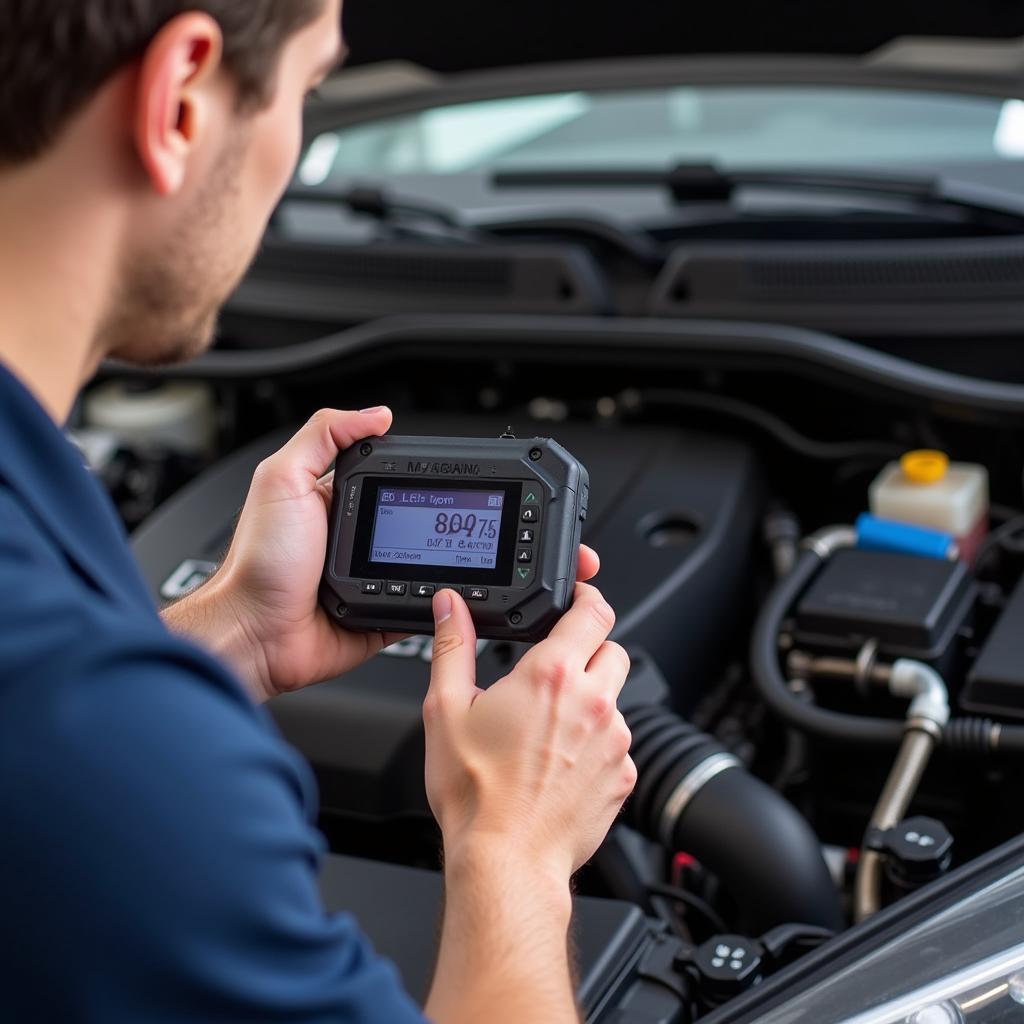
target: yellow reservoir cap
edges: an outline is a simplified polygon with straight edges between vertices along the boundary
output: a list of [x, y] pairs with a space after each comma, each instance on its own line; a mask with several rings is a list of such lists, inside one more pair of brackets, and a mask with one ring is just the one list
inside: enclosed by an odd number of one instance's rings
[[905, 477], [911, 482], [917, 484], [930, 484], [939, 482], [946, 477], [949, 467], [949, 457], [943, 452], [936, 450], [916, 450], [904, 454], [900, 460], [900, 466]]

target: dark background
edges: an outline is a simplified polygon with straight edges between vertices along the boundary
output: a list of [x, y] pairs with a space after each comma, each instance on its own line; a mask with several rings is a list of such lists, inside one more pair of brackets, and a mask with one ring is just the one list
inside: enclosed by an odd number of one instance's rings
[[776, 3], [687, 2], [676, 0], [514, 0], [345, 0], [345, 29], [352, 51], [351, 64], [401, 58], [443, 71], [548, 61], [648, 54], [777, 52], [786, 53], [864, 53], [899, 35], [1024, 36], [1024, 0], [933, 0], [863, 0], [780, 0]]

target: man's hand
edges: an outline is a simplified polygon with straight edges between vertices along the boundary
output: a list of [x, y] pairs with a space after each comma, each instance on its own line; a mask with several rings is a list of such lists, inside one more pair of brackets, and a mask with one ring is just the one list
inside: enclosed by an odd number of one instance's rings
[[578, 1023], [567, 953], [570, 875], [593, 855], [635, 784], [637, 771], [629, 755], [630, 733], [615, 704], [630, 667], [623, 648], [606, 640], [614, 623], [613, 613], [595, 588], [578, 583], [574, 603], [545, 640], [530, 650], [510, 674], [484, 691], [475, 686], [475, 634], [467, 605], [451, 591], [442, 591], [433, 599], [437, 627], [430, 689], [424, 705], [427, 793], [444, 838], [446, 885], [445, 923], [436, 976], [427, 1008], [428, 1016], [444, 1024], [488, 1020], [498, 1024], [531, 1019], [560, 1024]]
[[[341, 451], [367, 437], [382, 435], [391, 427], [392, 412], [383, 407], [356, 412], [321, 410], [279, 451], [265, 460], [257, 469], [230, 548], [221, 569], [206, 586], [165, 611], [167, 626], [200, 642], [230, 663], [257, 702], [346, 673], [400, 638], [402, 634], [346, 631], [337, 626], [320, 607], [317, 596], [325, 559], [333, 480], [327, 471]], [[598, 560], [593, 551], [583, 547], [580, 558], [580, 579], [588, 579], [598, 571]]]
[[326, 555], [328, 518], [332, 495], [332, 478], [325, 475], [340, 451], [365, 438], [386, 433], [393, 419], [386, 407], [357, 412], [326, 410], [318, 411], [282, 449], [262, 462], [256, 471], [227, 557], [214, 579], [195, 594], [169, 609], [165, 616], [172, 629], [192, 635], [229, 661], [258, 701], [348, 672], [398, 639], [400, 634], [356, 633], [339, 629], [319, 606], [317, 595]]
[[545, 640], [531, 649], [510, 674], [485, 691], [475, 686], [475, 632], [467, 605], [456, 593], [445, 589], [433, 598], [437, 622], [431, 683], [424, 707], [427, 744], [426, 777], [428, 796], [444, 835], [446, 856], [455, 856], [477, 843], [513, 844], [536, 870], [546, 870], [566, 882], [598, 847], [635, 783], [636, 771], [628, 753], [632, 737], [615, 703], [629, 671], [629, 657], [618, 644], [607, 641], [615, 616], [596, 588], [579, 583], [573, 605]]

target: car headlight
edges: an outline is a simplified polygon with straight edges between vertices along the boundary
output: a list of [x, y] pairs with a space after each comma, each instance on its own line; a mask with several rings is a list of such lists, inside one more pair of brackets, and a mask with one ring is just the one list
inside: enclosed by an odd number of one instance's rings
[[1003, 954], [996, 955], [884, 1005], [848, 1019], [848, 1024], [972, 1024], [998, 1024], [1024, 1021], [1024, 943]]
[[979, 1024], [1024, 1024], [1024, 866], [963, 897], [960, 901], [871, 950], [756, 1018], [758, 1024]]

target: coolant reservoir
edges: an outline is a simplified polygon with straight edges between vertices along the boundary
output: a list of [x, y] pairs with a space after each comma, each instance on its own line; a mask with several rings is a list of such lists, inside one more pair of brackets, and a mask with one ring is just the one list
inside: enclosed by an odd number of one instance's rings
[[112, 434], [124, 447], [135, 449], [154, 445], [187, 455], [209, 455], [215, 442], [217, 429], [215, 404], [212, 390], [205, 384], [186, 382], [133, 382], [114, 380], [94, 388], [86, 397], [84, 405], [84, 422], [87, 427]]
[[987, 468], [979, 464], [951, 463], [944, 453], [937, 451], [914, 451], [904, 455], [898, 463], [890, 463], [871, 484], [869, 492], [871, 512], [880, 518], [932, 528], [954, 535], [964, 560], [971, 562], [988, 529], [989, 497]]

